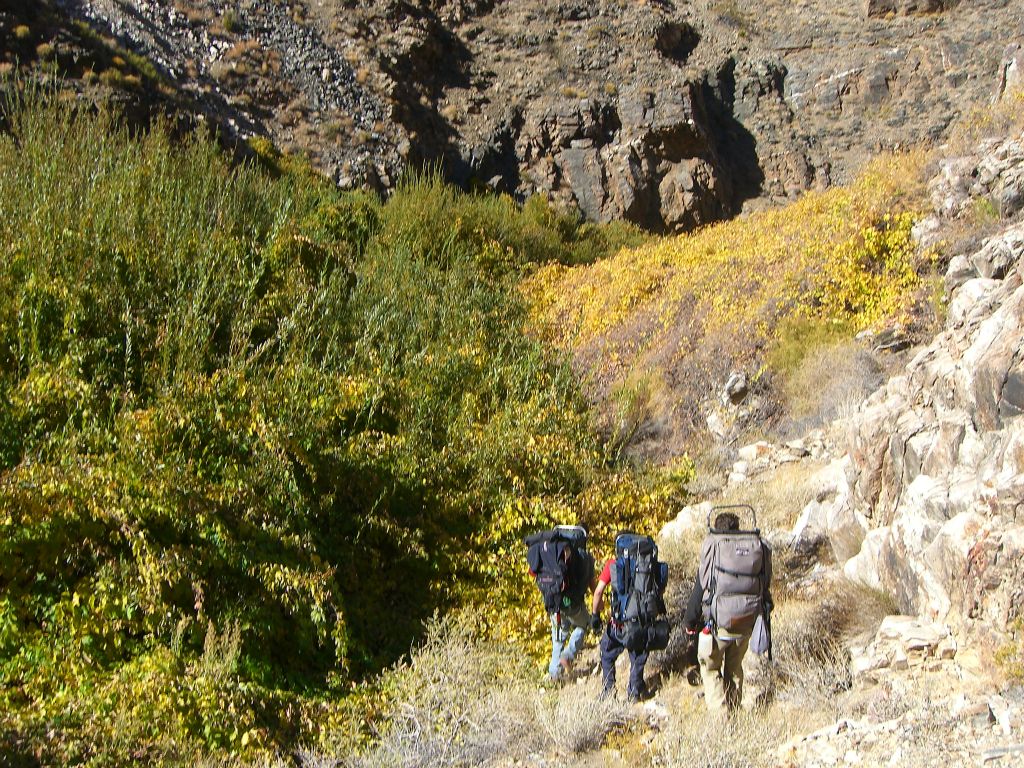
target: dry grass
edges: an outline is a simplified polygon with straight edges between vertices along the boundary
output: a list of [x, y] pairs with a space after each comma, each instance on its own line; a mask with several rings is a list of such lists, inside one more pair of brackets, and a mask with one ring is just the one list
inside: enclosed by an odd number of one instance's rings
[[[387, 766], [478, 766], [497, 760], [506, 763], [525, 760], [531, 752], [574, 754], [598, 748], [608, 733], [627, 722], [630, 712], [621, 702], [600, 700], [597, 680], [557, 688], [538, 684], [531, 659], [519, 650], [479, 638], [473, 617], [453, 617], [432, 624], [422, 647], [413, 652], [410, 661], [385, 675], [382, 688], [389, 708], [372, 735], [370, 745], [359, 754], [331, 757], [313, 751], [303, 757], [303, 765], [314, 766], [342, 764], [351, 768], [383, 768]], [[342, 734], [337, 744], [354, 744], [351, 734]]]
[[950, 134], [950, 138], [937, 154], [946, 157], [971, 154], [976, 150], [978, 144], [988, 139], [1002, 139], [1024, 128], [1024, 88], [1008, 94], [999, 102], [977, 107], [958, 120]]
[[664, 541], [659, 541], [659, 558], [663, 561], [669, 563], [671, 568], [670, 583], [680, 579], [690, 582], [696, 573], [698, 564], [700, 546], [706, 532], [704, 528], [694, 528], [686, 531], [682, 536], [668, 538]]
[[787, 378], [783, 387], [789, 419], [780, 431], [785, 437], [805, 434], [855, 410], [864, 399], [882, 383], [882, 367], [874, 355], [860, 343], [851, 340], [825, 346], [811, 348], [799, 365]]
[[582, 684], [568, 686], [550, 696], [537, 697], [536, 718], [548, 744], [561, 754], [576, 754], [598, 748], [610, 731], [625, 724], [629, 718], [628, 708], [621, 702], [610, 698], [604, 699], [599, 696], [600, 690], [599, 682], [595, 679]]
[[[657, 764], [672, 768], [749, 768], [775, 765], [776, 747], [795, 735], [811, 731], [825, 722], [820, 713], [808, 707], [774, 707], [769, 710], [746, 710], [738, 712], [725, 724], [711, 717], [707, 712], [702, 700], [687, 696], [670, 709], [672, 717], [664, 727], [655, 744]], [[716, 738], [713, 734], [727, 734], [725, 738]]]
[[177, 0], [174, 4], [175, 10], [184, 15], [187, 20], [192, 24], [199, 24], [208, 22], [213, 19], [213, 11], [205, 7], [198, 6], [186, 0]]
[[230, 61], [237, 61], [250, 55], [261, 49], [260, 43], [254, 39], [247, 39], [238, 42], [231, 46], [224, 54], [224, 58]]
[[823, 491], [815, 478], [822, 465], [813, 461], [805, 460], [779, 466], [773, 471], [754, 477], [739, 485], [726, 487], [713, 503], [717, 505], [748, 504], [756, 510], [758, 526], [764, 531], [782, 530], [791, 528], [806, 505], [820, 496]]
[[[599, 681], [590, 678], [560, 688], [538, 684], [534, 665], [514, 648], [500, 646], [479, 638], [471, 618], [449, 618], [430, 627], [425, 644], [413, 653], [410, 661], [384, 676], [381, 690], [390, 706], [363, 752], [333, 754], [311, 751], [297, 755], [304, 768], [381, 768], [395, 766], [434, 766], [519, 765], [538, 755], [564, 761], [579, 755], [589, 764], [602, 757], [609, 745], [630, 756], [628, 765], [730, 768], [774, 765], [779, 747], [799, 735], [810, 733], [851, 712], [881, 720], [901, 716], [919, 703], [912, 692], [882, 686], [854, 698], [847, 693], [851, 684], [844, 644], [852, 638], [873, 632], [890, 607], [885, 599], [843, 581], [820, 582], [813, 595], [802, 598], [783, 596], [774, 613], [775, 662], [748, 672], [744, 708], [724, 725], [710, 718], [702, 701], [681, 678], [669, 673], [658, 687], [658, 700], [666, 714], [653, 731], [636, 715], [645, 710], [598, 698]], [[696, 538], [662, 554], [668, 559], [691, 559], [685, 553], [695, 551]], [[728, 738], [717, 739], [709, 750], [709, 735], [727, 728]], [[350, 733], [337, 744], [354, 744]]]
[[384, 687], [388, 710], [371, 747], [362, 754], [346, 761], [352, 768], [374, 768], [386, 766], [426, 765], [442, 767], [480, 764], [493, 754], [509, 754], [520, 744], [529, 742], [530, 711], [524, 703], [527, 686], [527, 674], [518, 654], [478, 639], [473, 622], [465, 617], [436, 622], [428, 628], [427, 638], [408, 663], [397, 668], [385, 678]]
[[775, 663], [767, 672], [766, 697], [770, 701], [789, 702], [801, 706], [809, 706], [837, 715], [842, 704], [839, 695], [850, 689], [852, 682], [849, 667], [848, 643], [857, 640], [862, 641], [875, 633], [883, 618], [893, 612], [893, 603], [887, 596], [841, 579], [818, 583], [813, 596], [778, 600], [772, 615], [772, 628]]
[[[882, 597], [840, 580], [818, 584], [813, 595], [801, 599], [785, 596], [777, 601], [773, 617], [774, 663], [748, 656], [743, 710], [735, 714], [725, 725], [711, 718], [694, 689], [678, 685], [662, 693], [662, 702], [671, 714], [654, 743], [657, 764], [669, 767], [745, 768], [776, 765], [778, 747], [797, 736], [813, 732], [858, 708], [861, 715], [870, 708], [873, 717], [899, 716], [915, 705], [908, 692], [878, 689], [869, 696], [855, 700], [847, 693], [851, 686], [846, 645], [852, 638], [874, 632], [891, 605]], [[726, 732], [728, 737], [709, 741], [709, 734]]]

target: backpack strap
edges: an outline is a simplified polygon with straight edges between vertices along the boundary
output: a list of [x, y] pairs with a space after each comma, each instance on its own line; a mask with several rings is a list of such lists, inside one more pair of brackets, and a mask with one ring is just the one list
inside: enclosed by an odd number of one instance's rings
[[[749, 574], [745, 574], [740, 572], [731, 570], [718, 565], [714, 566], [714, 572], [721, 573], [731, 576], [742, 577], [749, 577]], [[761, 570], [759, 573], [758, 578], [759, 584], [763, 585], [764, 567], [764, 562], [762, 562]]]
[[773, 654], [771, 624], [769, 604], [769, 596], [770, 584], [772, 576], [771, 550], [767, 543], [762, 541], [762, 546], [763, 554], [761, 576], [761, 589], [762, 615], [768, 640], [767, 656], [769, 661], [773, 661]]
[[620, 556], [614, 561], [615, 575], [613, 588], [615, 595], [613, 617], [617, 622], [621, 623], [623, 618], [630, 590], [632, 566], [627, 551]]
[[714, 538], [714, 533], [710, 533], [708, 542], [710, 562], [708, 566], [709, 583], [703, 594], [703, 619], [706, 624], [711, 624], [713, 629], [715, 629], [715, 618], [712, 613], [714, 596], [717, 586], [716, 574], [718, 569], [718, 541]]

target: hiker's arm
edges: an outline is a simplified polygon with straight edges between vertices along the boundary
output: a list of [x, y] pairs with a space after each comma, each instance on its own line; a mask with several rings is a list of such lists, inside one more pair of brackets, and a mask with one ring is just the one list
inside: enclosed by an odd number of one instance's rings
[[700, 629], [703, 617], [702, 602], [703, 604], [703, 591], [701, 587], [698, 574], [693, 587], [684, 615], [683, 624], [687, 631], [694, 632]]
[[600, 612], [603, 600], [603, 594], [608, 584], [609, 583], [599, 580], [594, 591], [592, 599], [592, 614], [599, 614]]
[[590, 624], [591, 630], [596, 633], [600, 633], [602, 626], [602, 622], [600, 616], [600, 611], [603, 598], [603, 594], [608, 582], [599, 579], [594, 590], [592, 601], [592, 608]]

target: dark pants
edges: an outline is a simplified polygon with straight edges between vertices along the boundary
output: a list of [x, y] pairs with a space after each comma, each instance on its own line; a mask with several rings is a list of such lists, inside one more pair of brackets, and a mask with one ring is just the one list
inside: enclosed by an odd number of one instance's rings
[[[604, 691], [609, 692], [614, 690], [616, 677], [615, 663], [617, 659], [625, 649], [617, 632], [612, 625], [607, 624], [600, 643], [601, 662], [604, 684]], [[649, 651], [645, 648], [640, 651], [629, 651], [630, 663], [630, 673], [627, 694], [633, 697], [641, 697], [645, 692], [644, 669], [648, 659]]]

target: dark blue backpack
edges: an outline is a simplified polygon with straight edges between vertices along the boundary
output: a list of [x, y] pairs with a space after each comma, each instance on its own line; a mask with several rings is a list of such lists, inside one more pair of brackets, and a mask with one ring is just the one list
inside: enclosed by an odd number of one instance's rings
[[623, 644], [630, 650], [659, 650], [667, 647], [669, 631], [668, 621], [661, 617], [666, 611], [663, 595], [668, 579], [668, 564], [658, 561], [658, 549], [652, 537], [631, 533], [623, 533], [616, 538], [615, 545], [616, 558], [611, 567], [611, 585], [613, 590], [612, 611], [613, 622], [619, 627]]

